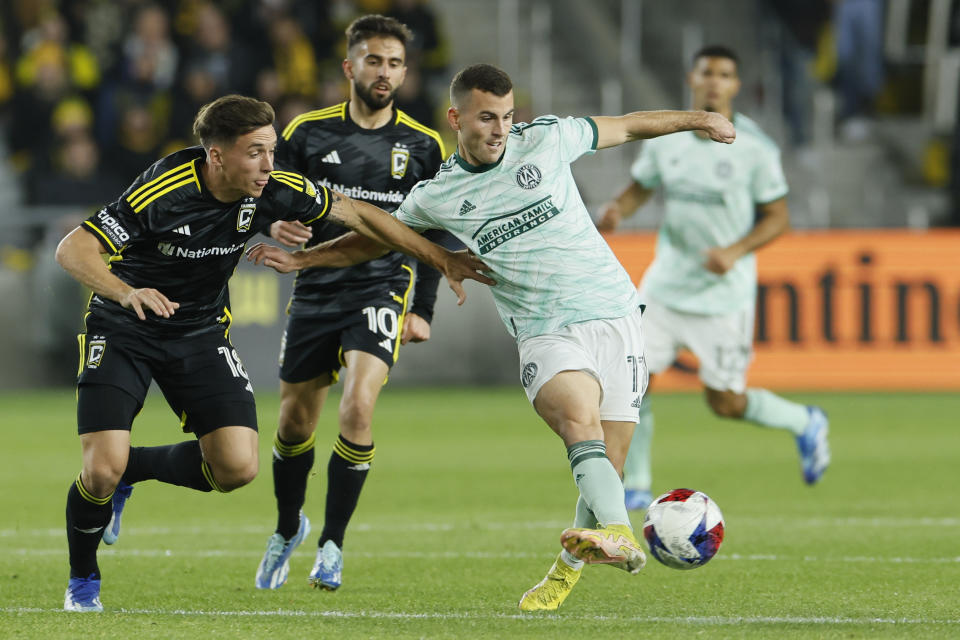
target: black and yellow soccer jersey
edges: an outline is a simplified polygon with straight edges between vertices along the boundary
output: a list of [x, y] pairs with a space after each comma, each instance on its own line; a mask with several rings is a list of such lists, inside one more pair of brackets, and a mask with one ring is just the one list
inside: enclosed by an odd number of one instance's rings
[[[282, 132], [277, 157], [278, 166], [287, 167], [304, 174], [320, 184], [354, 199], [365, 201], [390, 212], [396, 209], [417, 182], [434, 176], [443, 160], [444, 152], [438, 133], [397, 110], [388, 125], [375, 129], [364, 129], [350, 119], [348, 102], [330, 107], [305, 113], [293, 119]], [[365, 307], [372, 295], [392, 290], [401, 295], [410, 278], [403, 266], [413, 264], [413, 260], [397, 253], [389, 253], [383, 257], [343, 269], [310, 268], [298, 273], [288, 312], [292, 315], [313, 316], [330, 316]], [[430, 320], [439, 276], [435, 270], [419, 264], [417, 285], [414, 295], [414, 311]], [[319, 224], [313, 226], [313, 236], [306, 246], [311, 246], [347, 233], [343, 226]]]
[[123, 281], [136, 288], [154, 288], [181, 307], [168, 319], [146, 312], [147, 321], [140, 321], [134, 312], [113, 301], [94, 295], [88, 309], [97, 321], [156, 336], [185, 336], [224, 328], [230, 321], [228, 281], [243, 254], [246, 242], [257, 233], [268, 232], [269, 225], [277, 220], [299, 220], [309, 225], [325, 217], [330, 207], [329, 191], [297, 173], [274, 170], [260, 198], [248, 197], [228, 203], [216, 200], [204, 183], [201, 170], [206, 157], [203, 147], [191, 147], [166, 156], [147, 169], [118, 200], [102, 208], [80, 226], [95, 235], [108, 252], [111, 271]]

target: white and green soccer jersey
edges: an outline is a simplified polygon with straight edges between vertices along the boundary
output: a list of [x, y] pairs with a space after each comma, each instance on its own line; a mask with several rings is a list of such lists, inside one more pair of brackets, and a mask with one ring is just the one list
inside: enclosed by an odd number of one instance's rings
[[736, 113], [733, 120], [737, 132], [736, 141], [729, 145], [716, 143], [687, 131], [646, 141], [630, 171], [634, 179], [645, 188], [663, 187], [666, 203], [665, 216], [658, 235], [655, 259], [644, 275], [641, 286], [642, 299], [654, 301], [679, 311], [711, 315], [735, 312], [753, 303], [756, 295], [756, 262], [753, 253], [742, 258], [723, 276], [708, 271], [704, 266], [706, 249], [730, 245], [748, 234], [754, 224], [756, 206], [784, 197], [788, 191], [776, 145], [747, 117]]
[[574, 322], [623, 317], [636, 309], [640, 299], [629, 277], [596, 229], [579, 195], [569, 164], [597, 147], [597, 125], [589, 118], [560, 118], [545, 115], [528, 124], [516, 124], [510, 129], [504, 153], [498, 162], [481, 166], [471, 165], [455, 154], [444, 163], [435, 178], [418, 183], [393, 215], [416, 231], [439, 228], [453, 233], [491, 268], [490, 276], [498, 282], [492, 289], [499, 313], [511, 334], [519, 340], [555, 331]]

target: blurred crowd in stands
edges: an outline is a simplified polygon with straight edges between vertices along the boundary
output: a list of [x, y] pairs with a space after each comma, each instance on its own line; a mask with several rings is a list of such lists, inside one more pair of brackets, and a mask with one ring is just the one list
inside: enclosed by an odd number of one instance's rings
[[96, 204], [115, 199], [138, 174], [162, 155], [195, 142], [190, 128], [198, 107], [223, 94], [235, 92], [260, 97], [276, 107], [278, 129], [299, 113], [345, 100], [348, 90], [341, 68], [345, 46], [344, 29], [358, 14], [377, 13], [394, 16], [410, 27], [416, 37], [408, 49], [408, 74], [397, 99], [399, 106], [416, 119], [435, 128], [436, 101], [427, 95], [429, 85], [446, 85], [446, 42], [430, 4], [421, 0], [99, 0], [4, 0], [0, 5], [0, 128], [10, 165], [19, 177], [23, 205]]
[[[428, 0], [3, 0], [0, 4], [0, 205], [97, 205], [114, 198], [151, 162], [174, 149], [194, 143], [190, 125], [199, 106], [230, 91], [256, 96], [275, 105], [281, 129], [294, 115], [344, 100], [348, 91], [340, 66], [344, 53], [344, 29], [353, 18], [368, 12], [395, 16], [411, 28], [416, 38], [408, 50], [408, 72], [397, 103], [414, 118], [449, 136], [443, 117], [449, 78], [447, 39]], [[918, 112], [922, 86], [915, 65], [904, 72], [884, 58], [885, 0], [760, 0], [760, 6], [782, 26], [776, 37], [788, 147], [801, 153], [812, 144], [812, 103], [815, 86], [831, 85], [836, 91], [837, 139], [850, 143], [872, 137], [876, 114]], [[960, 225], [960, 135], [934, 141], [926, 184], [949, 188], [953, 196], [951, 223]], [[952, 2], [950, 47], [960, 46], [960, 0]], [[911, 15], [911, 40], [922, 40], [926, 15]], [[914, 2], [912, 12], [927, 11], [924, 2]]]

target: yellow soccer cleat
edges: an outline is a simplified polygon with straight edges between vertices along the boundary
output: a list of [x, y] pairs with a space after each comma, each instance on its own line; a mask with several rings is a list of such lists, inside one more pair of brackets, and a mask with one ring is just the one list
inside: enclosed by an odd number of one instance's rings
[[610, 564], [634, 574], [638, 573], [645, 565], [646, 557], [629, 526], [625, 525], [610, 525], [596, 529], [576, 528], [566, 529], [561, 535], [561, 545], [572, 555], [590, 564]]
[[581, 570], [572, 569], [559, 555], [543, 580], [523, 594], [519, 603], [519, 608], [523, 611], [550, 611], [557, 610], [569, 594], [581, 576]]

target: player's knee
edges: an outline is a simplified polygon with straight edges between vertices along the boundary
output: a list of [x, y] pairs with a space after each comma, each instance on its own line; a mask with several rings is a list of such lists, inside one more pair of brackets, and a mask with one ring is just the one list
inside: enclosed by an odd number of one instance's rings
[[603, 431], [601, 425], [588, 416], [571, 415], [558, 416], [555, 429], [566, 442], [581, 442], [587, 440], [604, 440]]
[[339, 417], [341, 426], [344, 430], [356, 433], [369, 432], [371, 428], [374, 402], [372, 398], [356, 397], [348, 401], [347, 398], [342, 402], [339, 411]]
[[221, 464], [213, 467], [213, 474], [219, 488], [226, 492], [232, 491], [248, 484], [254, 480], [258, 472], [258, 460], [256, 455], [243, 460], [236, 460], [232, 461], [228, 464]]
[[95, 461], [84, 467], [83, 474], [83, 483], [86, 490], [94, 496], [103, 497], [113, 492], [120, 480], [125, 469], [125, 465], [113, 460]]
[[223, 480], [218, 480], [219, 487], [226, 492], [229, 492], [244, 486], [253, 481], [257, 474], [256, 466], [237, 469], [233, 469], [226, 474]]
[[311, 417], [310, 412], [303, 408], [287, 407], [281, 413], [278, 424], [278, 428], [280, 436], [285, 442], [298, 443], [307, 440], [313, 432], [315, 428], [315, 420]]
[[708, 404], [716, 416], [726, 418], [742, 418], [745, 406], [744, 404], [736, 394], [708, 394], [707, 399]]

